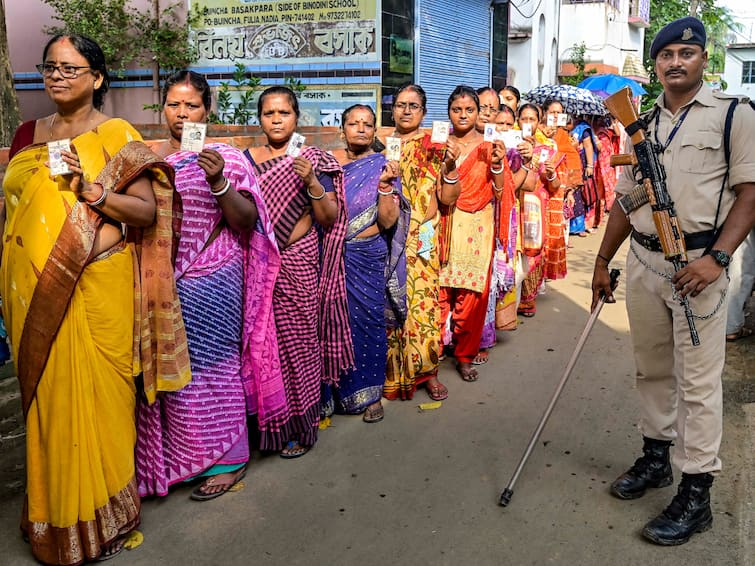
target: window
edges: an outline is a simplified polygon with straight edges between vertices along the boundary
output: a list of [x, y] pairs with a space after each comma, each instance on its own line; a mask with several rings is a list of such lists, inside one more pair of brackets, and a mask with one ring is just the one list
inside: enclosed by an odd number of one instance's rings
[[744, 61], [742, 68], [742, 84], [751, 84], [755, 83], [755, 61]]

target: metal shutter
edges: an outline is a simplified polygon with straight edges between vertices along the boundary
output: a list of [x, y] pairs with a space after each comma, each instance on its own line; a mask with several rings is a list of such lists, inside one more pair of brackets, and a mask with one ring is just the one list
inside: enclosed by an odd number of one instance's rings
[[430, 124], [432, 120], [447, 120], [447, 100], [453, 89], [459, 84], [466, 84], [476, 89], [490, 84], [491, 76], [490, 58], [491, 32], [490, 0], [417, 0], [417, 9], [419, 34], [418, 49], [418, 83], [427, 91], [428, 109], [424, 125]]

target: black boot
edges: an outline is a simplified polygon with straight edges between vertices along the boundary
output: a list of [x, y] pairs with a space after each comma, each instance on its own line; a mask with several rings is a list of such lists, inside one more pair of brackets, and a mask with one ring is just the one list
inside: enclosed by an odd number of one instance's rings
[[667, 508], [658, 516], [646, 524], [642, 532], [643, 536], [656, 544], [669, 546], [682, 544], [687, 542], [693, 534], [711, 529], [713, 519], [710, 504], [709, 489], [713, 482], [713, 476], [709, 474], [683, 474], [677, 494]]
[[635, 499], [644, 495], [647, 488], [660, 488], [673, 484], [673, 476], [669, 456], [669, 449], [672, 442], [643, 437], [644, 441], [643, 450], [644, 455], [636, 460], [631, 468], [612, 483], [610, 490], [612, 494], [621, 499]]

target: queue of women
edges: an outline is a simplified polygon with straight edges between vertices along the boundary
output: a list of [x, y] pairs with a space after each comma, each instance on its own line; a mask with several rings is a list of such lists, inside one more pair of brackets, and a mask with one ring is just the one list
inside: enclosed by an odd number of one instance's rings
[[[572, 122], [576, 137], [546, 118], [564, 113], [559, 102], [520, 105], [517, 89], [456, 87], [447, 101], [452, 130], [445, 143], [435, 143], [421, 127], [428, 102], [419, 84], [402, 87], [393, 99], [394, 139], [401, 139], [400, 160], [389, 160], [378, 146], [375, 112], [358, 104], [343, 113], [344, 149], [330, 153], [308, 145], [295, 158], [286, 153], [300, 114], [296, 95], [285, 87], [270, 87], [259, 96], [258, 117], [267, 143], [242, 152], [222, 143], [207, 143], [199, 153], [180, 150], [183, 124], [206, 122], [211, 108], [210, 88], [203, 76], [184, 70], [167, 79], [162, 99], [169, 137], [151, 150], [128, 123], [100, 112], [109, 81], [101, 48], [83, 36], [55, 36], [45, 48], [39, 68], [56, 113], [18, 127], [4, 181], [4, 229], [0, 283], [4, 314], [17, 365], [27, 429], [27, 488], [21, 528], [35, 558], [43, 563], [67, 565], [115, 557], [139, 523], [140, 497], [167, 495], [172, 485], [195, 481], [191, 499], [203, 501], [222, 496], [245, 476], [250, 456], [249, 423], [258, 428], [259, 448], [290, 459], [304, 455], [316, 442], [321, 418], [337, 413], [360, 414], [373, 424], [385, 418], [381, 399], [411, 399], [422, 385], [432, 400], [444, 400], [449, 392], [437, 377], [442, 358], [453, 355], [460, 378], [475, 381], [499, 330], [515, 329], [518, 314], [533, 316], [546, 280], [565, 277], [568, 233], [585, 234], [598, 226], [610, 196], [611, 169], [603, 168], [615, 137], [611, 127]], [[484, 140], [485, 123], [525, 134], [515, 148]], [[71, 140], [59, 153], [69, 172], [53, 176], [49, 141]]]

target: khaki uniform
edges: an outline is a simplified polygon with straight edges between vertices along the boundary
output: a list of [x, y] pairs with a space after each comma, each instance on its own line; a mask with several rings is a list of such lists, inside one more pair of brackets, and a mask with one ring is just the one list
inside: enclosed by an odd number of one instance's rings
[[[662, 440], [675, 440], [674, 463], [682, 472], [690, 474], [715, 473], [722, 469], [718, 454], [722, 432], [722, 391], [721, 378], [725, 356], [726, 303], [725, 299], [728, 277], [725, 272], [696, 297], [687, 296], [695, 318], [701, 345], [693, 346], [683, 309], [675, 297], [670, 279], [674, 269], [661, 253], [649, 251], [632, 239], [627, 261], [627, 306], [637, 369], [637, 383], [642, 408], [640, 427], [644, 436]], [[668, 147], [659, 158], [665, 169], [667, 189], [674, 203], [682, 230], [687, 234], [714, 230], [719, 196], [727, 169], [724, 150], [724, 123], [732, 97], [714, 93], [704, 84], [691, 102], [692, 107]], [[755, 144], [751, 133], [755, 130], [755, 112], [748, 104], [738, 104], [732, 124], [729, 178], [721, 199], [718, 226], [723, 224], [736, 197], [731, 187], [744, 182], [755, 182]], [[673, 116], [663, 105], [663, 94], [656, 101], [659, 114], [657, 138], [663, 145], [688, 106], [682, 107]], [[657, 235], [650, 206], [646, 204], [628, 215], [633, 229], [648, 235]], [[616, 193], [625, 194], [636, 184], [630, 167], [625, 167], [616, 186]], [[648, 138], [655, 143], [655, 119], [649, 123]], [[704, 249], [687, 251], [690, 261], [700, 257]]]

